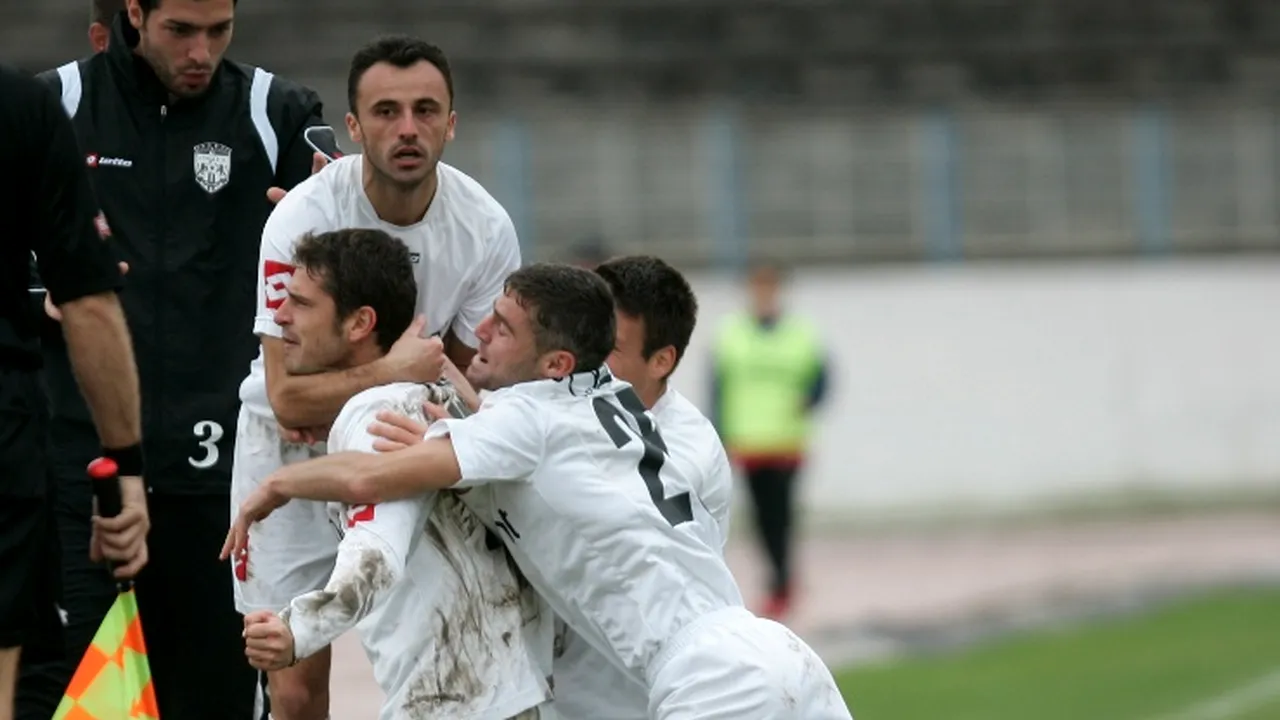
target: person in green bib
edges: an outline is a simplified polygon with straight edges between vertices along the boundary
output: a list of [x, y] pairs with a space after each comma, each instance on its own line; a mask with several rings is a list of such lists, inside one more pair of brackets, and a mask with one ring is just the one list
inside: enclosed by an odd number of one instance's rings
[[782, 269], [778, 264], [763, 262], [753, 265], [748, 274], [750, 309], [725, 318], [713, 346], [712, 418], [731, 457], [746, 478], [755, 512], [755, 527], [772, 570], [762, 615], [778, 620], [786, 616], [792, 605], [791, 541], [794, 531], [794, 505], [796, 478], [804, 462], [811, 433], [811, 417], [828, 390], [828, 365], [817, 327], [802, 317], [781, 308]]

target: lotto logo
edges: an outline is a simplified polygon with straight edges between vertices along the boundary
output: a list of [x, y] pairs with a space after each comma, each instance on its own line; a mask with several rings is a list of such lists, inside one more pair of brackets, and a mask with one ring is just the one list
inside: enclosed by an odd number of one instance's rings
[[85, 158], [86, 166], [90, 168], [97, 168], [101, 166], [108, 166], [124, 168], [132, 168], [132, 161], [124, 158], [102, 156], [96, 153], [88, 153]]
[[264, 289], [267, 309], [278, 310], [287, 297], [287, 286], [295, 268], [288, 264], [266, 259], [263, 268]]

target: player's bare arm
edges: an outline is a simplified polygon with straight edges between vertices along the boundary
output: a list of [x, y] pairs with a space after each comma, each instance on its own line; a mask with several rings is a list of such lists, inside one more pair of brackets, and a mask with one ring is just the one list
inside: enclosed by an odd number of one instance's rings
[[340, 502], [350, 505], [375, 504], [412, 497], [427, 491], [451, 488], [461, 480], [462, 473], [451, 439], [441, 436], [399, 451], [384, 453], [343, 452], [282, 467], [267, 478], [241, 505], [220, 555], [223, 560], [241, 552], [247, 545], [249, 526], [265, 518], [292, 499], [303, 499]]
[[[122, 309], [114, 293], [98, 293], [62, 304], [63, 330], [72, 367], [90, 409], [103, 446], [110, 448], [128, 448], [141, 443], [140, 399], [136, 367], [130, 337]], [[117, 578], [133, 577], [147, 562], [146, 536], [150, 528], [144, 480], [137, 476], [121, 476], [121, 513], [111, 518], [95, 517], [89, 553], [95, 561], [105, 557], [119, 563], [113, 572]]]
[[357, 393], [375, 386], [397, 382], [432, 382], [439, 379], [444, 361], [443, 342], [438, 338], [420, 337], [426, 319], [419, 317], [410, 326], [385, 356], [376, 361], [346, 370], [300, 375], [289, 374], [284, 365], [283, 339], [266, 336], [262, 337], [268, 396], [278, 423], [287, 428], [310, 428], [330, 426], [345, 403]]

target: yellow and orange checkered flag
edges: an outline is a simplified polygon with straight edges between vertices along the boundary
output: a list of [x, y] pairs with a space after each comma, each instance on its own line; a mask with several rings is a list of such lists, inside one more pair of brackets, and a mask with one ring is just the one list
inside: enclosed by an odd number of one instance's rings
[[[135, 593], [130, 580], [120, 583], [120, 592], [96, 633], [80, 663], [52, 720], [160, 720], [158, 712]], [[89, 466], [89, 474], [93, 479], [101, 517], [115, 516], [120, 510], [119, 490], [116, 464], [110, 460], [100, 458]]]

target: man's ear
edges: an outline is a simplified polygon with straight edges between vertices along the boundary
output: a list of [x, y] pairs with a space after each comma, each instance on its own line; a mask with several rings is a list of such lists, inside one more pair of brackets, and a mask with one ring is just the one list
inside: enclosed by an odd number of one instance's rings
[[346, 321], [348, 341], [352, 343], [360, 342], [375, 334], [377, 320], [376, 313], [372, 307], [362, 306], [352, 313]]
[[104, 24], [97, 22], [93, 22], [89, 27], [88, 32], [88, 36], [91, 48], [94, 53], [99, 53], [105, 51], [108, 45], [110, 36], [110, 29]]
[[138, 0], [128, 0], [127, 7], [127, 15], [131, 25], [137, 30], [141, 30], [145, 20], [141, 6]]
[[671, 375], [675, 368], [677, 359], [675, 348], [669, 345], [660, 349], [653, 353], [647, 361], [648, 369], [652, 378], [656, 380], [661, 380], [665, 379]]
[[576, 360], [572, 353], [564, 350], [556, 350], [544, 354], [540, 361], [544, 376], [550, 378], [558, 378], [567, 377], [576, 371]]
[[358, 119], [353, 113], [349, 112], [345, 114], [345, 123], [351, 140], [358, 145], [362, 145], [363, 138]]
[[456, 122], [457, 117], [456, 112], [450, 111], [445, 140], [448, 142], [452, 142], [455, 136]]

